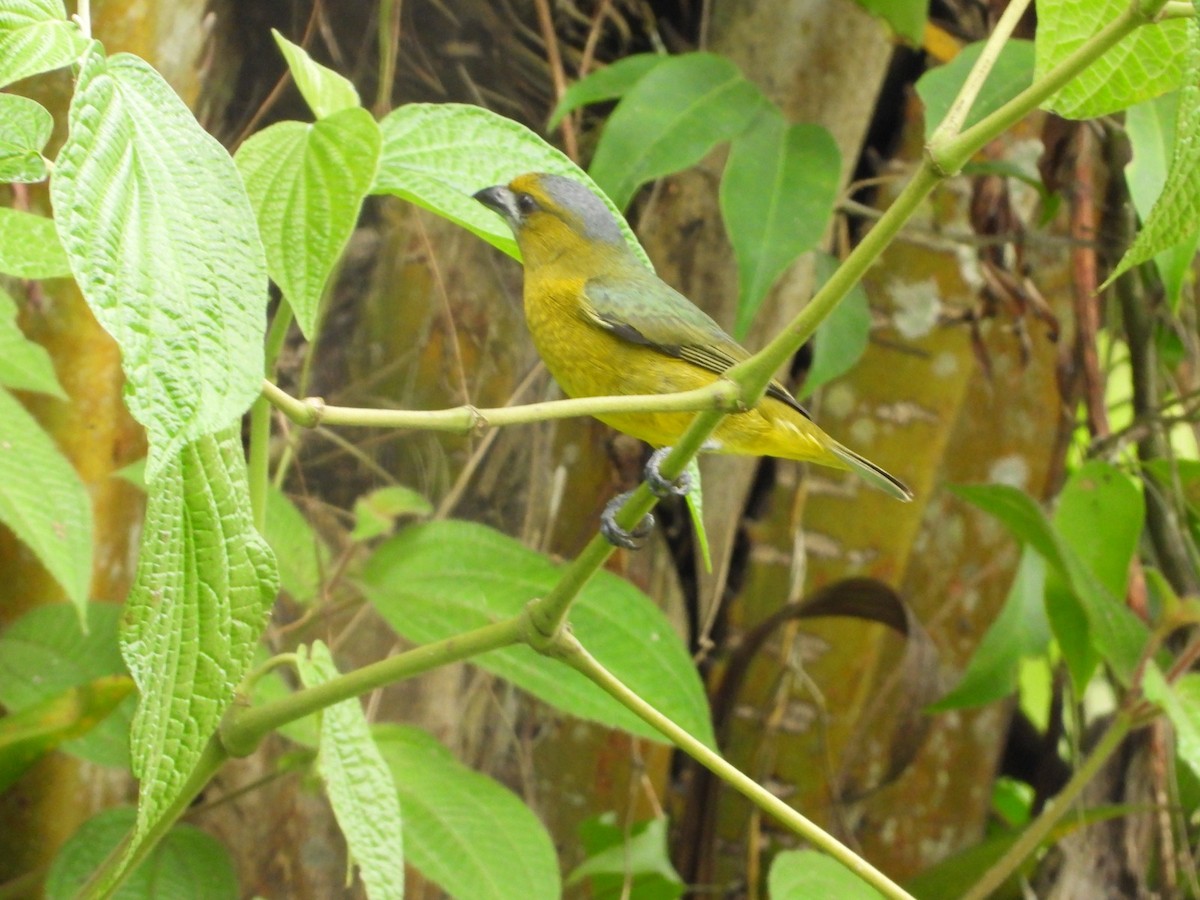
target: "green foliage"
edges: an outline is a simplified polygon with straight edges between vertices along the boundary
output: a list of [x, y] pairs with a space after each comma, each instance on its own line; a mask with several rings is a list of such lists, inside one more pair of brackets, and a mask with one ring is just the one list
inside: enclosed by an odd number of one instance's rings
[[685, 894], [685, 885], [670, 861], [668, 849], [668, 820], [664, 817], [641, 822], [628, 828], [618, 825], [614, 813], [607, 813], [580, 824], [580, 837], [588, 857], [569, 875], [566, 883], [568, 887], [588, 882], [590, 898], [605, 900], [634, 895], [641, 900], [672, 900]]
[[[1082, 119], [1104, 116], [1178, 88], [1184, 83], [1189, 43], [1189, 22], [1174, 20], [1138, 29], [1117, 46], [1102, 56], [1045, 103], [1044, 107], [1065, 118]], [[1057, 0], [1038, 6], [1035, 79], [1043, 78], [1048, 71], [1071, 55], [1103, 25], [1111, 22], [1131, 7], [1129, 0]]]
[[722, 214], [739, 266], [739, 299], [733, 335], [743, 339], [768, 291], [799, 254], [816, 247], [832, 215], [841, 169], [841, 154], [831, 134], [821, 126], [805, 124], [790, 125], [774, 108], [767, 108], [732, 143], [727, 167], [719, 189]]
[[[369, 599], [397, 632], [419, 644], [444, 639], [519, 613], [530, 598], [545, 595], [559, 578], [560, 569], [543, 556], [497, 531], [469, 522], [449, 521], [412, 526], [378, 547], [363, 571], [363, 583]], [[703, 688], [685, 647], [654, 603], [629, 583], [602, 570], [582, 588], [571, 614], [572, 631], [597, 659], [646, 700], [710, 746], [715, 743]], [[658, 741], [662, 736], [578, 673], [523, 646], [491, 652], [477, 660], [478, 664], [564, 711]]]
[[39, 182], [47, 177], [47, 168], [41, 152], [49, 138], [53, 127], [53, 120], [49, 112], [37, 102], [18, 95], [3, 93], [0, 97], [0, 182]]
[[878, 900], [882, 895], [856, 875], [831, 858], [812, 850], [779, 852], [772, 863], [768, 878], [768, 893], [773, 898], [799, 898], [836, 897], [840, 900]]
[[1164, 184], [1136, 239], [1109, 278], [1110, 282], [1132, 267], [1181, 244], [1194, 248], [1200, 231], [1200, 142], [1195, 137], [1200, 131], [1200, 22], [1192, 19], [1180, 23], [1185, 29], [1187, 41], [1183, 52], [1176, 56], [1186, 60], [1185, 82], [1179, 96], [1174, 148]]
[[[798, 396], [810, 396], [820, 387], [850, 371], [863, 355], [868, 345], [871, 320], [868, 297], [861, 285], [856, 285], [830, 315], [822, 322], [814, 336], [812, 361]], [[818, 284], [823, 284], [833, 274], [837, 261], [825, 253], [817, 253], [816, 274]]]
[[[122, 608], [116, 604], [88, 603], [85, 611], [87, 630], [83, 631], [77, 611], [67, 604], [53, 604], [34, 608], [8, 627], [0, 637], [0, 704], [14, 712], [62, 696], [68, 691], [95, 685], [102, 679], [125, 675], [126, 669], [118, 648], [117, 631]], [[129, 733], [134, 704], [131, 697], [84, 735], [67, 739], [60, 749], [97, 764], [122, 768], [130, 766]], [[127, 687], [121, 697], [130, 693]]]
[[405, 820], [405, 845], [410, 863], [453, 896], [481, 900], [533, 900], [557, 898], [561, 892], [558, 866], [552, 841], [537, 818], [514, 794], [494, 781], [461, 765], [440, 742], [419, 729], [397, 725], [376, 725], [373, 730], [374, 739], [395, 780]]
[[61, 0], [0, 0], [0, 88], [25, 78], [65, 66], [76, 60], [86, 49], [87, 43], [74, 23], [66, 20], [66, 11]]
[[252, 525], [239, 429], [229, 428], [219, 435], [203, 437], [186, 445], [169, 461], [149, 495], [142, 546], [121, 637], [123, 655], [143, 697], [132, 728], [133, 769], [141, 784], [135, 847], [181, 798], [181, 792], [248, 670], [277, 588], [272, 553]]
[[48, 394], [59, 399], [66, 399], [65, 393], [59, 383], [50, 356], [42, 346], [27, 339], [17, 324], [17, 303], [0, 287], [0, 387]]
[[570, 85], [556, 106], [550, 117], [547, 128], [554, 129], [567, 114], [584, 106], [619, 99], [652, 70], [672, 58], [666, 54], [644, 53], [626, 57], [592, 73], [587, 77]]
[[160, 75], [144, 61], [124, 53], [107, 60], [95, 43], [82, 64], [69, 118], [70, 135], [59, 154], [51, 187], [58, 231], [85, 299], [100, 322], [120, 344], [129, 412], [146, 427], [151, 441], [146, 477], [152, 484], [186, 443], [219, 431], [245, 412], [259, 392], [263, 368], [262, 335], [265, 327], [266, 265], [246, 192], [229, 155], [200, 125]]
[[882, 19], [900, 36], [914, 45], [921, 45], [924, 34], [924, 28], [927, 16], [928, 0], [857, 0], [860, 6]]
[[288, 301], [306, 338], [316, 334], [320, 299], [356, 224], [362, 203], [375, 178], [381, 144], [380, 128], [366, 111], [355, 106], [332, 114], [314, 123], [280, 122], [254, 135], [239, 148], [236, 160], [255, 213], [266, 253], [267, 270]]
[[285, 58], [292, 76], [297, 86], [316, 118], [323, 119], [360, 106], [359, 96], [353, 84], [343, 76], [315, 62], [303, 48], [286, 39], [279, 31], [272, 29], [271, 33]]
[[70, 276], [71, 271], [67, 258], [59, 241], [53, 220], [6, 207], [0, 207], [0, 273], [22, 279], [44, 279]]
[[[149, 858], [133, 871], [124, 885], [111, 895], [116, 900], [233, 900], [241, 896], [232, 860], [223, 845], [214, 838], [191, 825], [177, 825], [162, 839]], [[116, 807], [104, 811], [84, 823], [66, 843], [54, 861], [46, 881], [45, 896], [48, 900], [69, 900], [78, 896], [79, 889], [110, 852], [114, 851], [133, 823], [136, 815], [132, 808]]]
[[317, 597], [329, 565], [330, 550], [295, 505], [279, 489], [271, 488], [267, 493], [263, 536], [270, 546], [278, 563], [280, 587], [298, 602], [309, 602]]
[[[964, 122], [964, 128], [973, 125], [1030, 86], [1033, 80], [1035, 48], [1033, 42], [1013, 39], [1005, 43], [990, 73]], [[977, 42], [967, 46], [947, 64], [930, 70], [917, 81], [916, 90], [925, 107], [925, 131], [927, 139], [949, 111], [959, 91], [984, 48], [984, 42]]]
[[355, 524], [351, 536], [354, 540], [363, 541], [376, 537], [391, 534], [398, 519], [402, 517], [427, 517], [434, 512], [432, 504], [421, 494], [401, 485], [392, 485], [371, 492], [358, 498], [354, 506]]
[[0, 518], [35, 555], [60, 585], [81, 615], [88, 597], [92, 560], [92, 516], [91, 499], [75, 470], [29, 412], [6, 390], [0, 388]]
[[767, 104], [757, 87], [744, 78], [732, 62], [716, 54], [696, 53], [675, 57], [654, 67], [626, 92], [605, 127], [590, 168], [590, 174], [621, 210], [627, 206], [637, 188], [648, 181], [693, 165], [719, 144], [740, 134]]
[[[317, 770], [323, 781], [340, 828], [345, 836], [351, 859], [357, 864], [368, 896], [372, 900], [386, 900], [403, 897], [404, 874], [401, 812], [391, 774], [372, 738], [370, 729], [359, 700], [351, 699], [330, 706], [322, 712], [317, 762]], [[296, 659], [303, 686], [310, 687], [327, 682], [339, 676], [327, 647], [319, 641], [310, 646], [307, 657], [302, 649]]]
[[[1129, 108], [1125, 114], [1125, 128], [1132, 150], [1132, 158], [1125, 170], [1125, 176], [1134, 205], [1141, 220], [1146, 221], [1157, 201], [1163, 194], [1176, 145], [1176, 120], [1179, 113], [1181, 92], [1174, 92]], [[1162, 279], [1167, 298], [1177, 312], [1184, 286], [1200, 242], [1200, 228], [1189, 237], [1180, 234], [1181, 241], [1155, 253], [1154, 260]]]

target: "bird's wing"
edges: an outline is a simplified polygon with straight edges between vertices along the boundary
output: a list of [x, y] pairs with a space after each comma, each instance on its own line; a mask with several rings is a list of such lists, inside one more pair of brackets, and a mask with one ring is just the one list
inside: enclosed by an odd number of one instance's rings
[[[618, 279], [602, 277], [589, 279], [585, 284], [583, 312], [594, 323], [626, 341], [651, 347], [666, 355], [681, 359], [720, 375], [751, 355], [710, 317], [684, 296], [639, 264], [639, 271]], [[808, 413], [781, 384], [773, 380], [765, 392], [810, 418]]]

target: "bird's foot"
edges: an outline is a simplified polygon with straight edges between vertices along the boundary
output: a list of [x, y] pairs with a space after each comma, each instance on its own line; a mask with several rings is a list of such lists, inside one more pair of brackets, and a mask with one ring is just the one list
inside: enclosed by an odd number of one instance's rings
[[625, 530], [616, 521], [617, 513], [634, 492], [628, 491], [614, 497], [606, 506], [601, 516], [600, 533], [614, 546], [632, 550], [640, 549], [654, 525], [654, 517], [648, 513], [632, 530]]
[[670, 480], [661, 474], [660, 467], [663, 462], [671, 451], [672, 447], [663, 447], [654, 451], [646, 463], [644, 470], [644, 478], [649, 488], [654, 495], [661, 499], [671, 496], [683, 496], [690, 492], [693, 486], [693, 479], [691, 473], [685, 469], [676, 479]]

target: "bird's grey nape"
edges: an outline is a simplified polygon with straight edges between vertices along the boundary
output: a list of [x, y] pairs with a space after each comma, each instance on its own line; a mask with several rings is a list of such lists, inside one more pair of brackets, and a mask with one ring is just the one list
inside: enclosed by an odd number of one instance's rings
[[586, 235], [594, 240], [615, 244], [624, 244], [625, 238], [611, 209], [589, 188], [575, 179], [551, 174], [540, 175], [541, 185], [548, 195], [561, 207], [575, 214]]

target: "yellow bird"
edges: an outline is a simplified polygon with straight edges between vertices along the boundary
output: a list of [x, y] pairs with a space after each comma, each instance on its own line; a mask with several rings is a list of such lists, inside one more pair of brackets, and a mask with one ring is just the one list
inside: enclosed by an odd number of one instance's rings
[[[709, 385], [750, 354], [692, 302], [657, 277], [631, 250], [611, 210], [581, 182], [557, 175], [532, 173], [519, 176], [508, 185], [487, 187], [473, 197], [503, 217], [513, 231], [524, 261], [524, 307], [528, 326], [540, 356], [565, 393], [572, 397], [648, 394], [688, 391]], [[706, 449], [724, 453], [772, 456], [853, 470], [871, 485], [900, 500], [912, 500], [912, 492], [896, 478], [827, 435], [782, 384], [773, 380], [762, 398], [752, 409], [727, 415], [713, 432]], [[659, 448], [667, 448], [680, 437], [696, 414], [689, 411], [600, 414], [600, 421]], [[613, 505], [606, 513], [605, 533], [618, 544], [630, 546], [612, 521]], [[661, 497], [666, 481], [648, 464], [646, 476]], [[663, 453], [656, 453], [651, 462], [661, 461]]]

